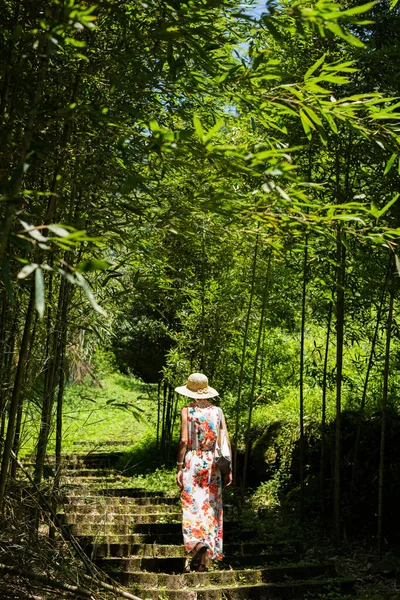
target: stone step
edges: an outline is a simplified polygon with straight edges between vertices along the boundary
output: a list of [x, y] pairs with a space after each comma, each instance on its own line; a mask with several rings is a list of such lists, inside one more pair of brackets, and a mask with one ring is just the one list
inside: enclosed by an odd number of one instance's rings
[[84, 446], [88, 447], [93, 446], [97, 447], [102, 446], [100, 447], [115, 446], [131, 446], [132, 442], [128, 440], [112, 440], [110, 441], [97, 442], [83, 441], [77, 441], [73, 442], [74, 447], [75, 446]]
[[230, 586], [241, 584], [273, 583], [288, 579], [296, 581], [313, 579], [317, 577], [336, 577], [336, 571], [333, 562], [324, 564], [296, 564], [273, 566], [258, 569], [236, 570], [214, 570], [200, 573], [196, 572], [173, 574], [144, 572], [140, 571], [132, 572], [114, 571], [109, 573], [113, 578], [125, 586], [138, 585], [142, 587], [165, 587], [169, 589], [181, 589], [187, 587], [193, 587], [197, 588], [218, 585]]
[[[88, 526], [92, 524], [126, 525], [139, 524], [182, 524], [182, 513], [178, 506], [167, 506], [165, 511], [153, 511], [144, 510], [148, 507], [141, 507], [144, 509], [139, 512], [131, 510], [127, 512], [120, 510], [114, 512], [113, 507], [104, 507], [88, 510], [83, 512], [76, 510], [69, 510], [69, 507], [65, 510], [58, 512], [58, 516], [61, 518], [63, 523], [68, 524], [82, 526]], [[229, 514], [224, 517], [224, 528], [230, 528], [232, 523], [236, 523], [238, 528], [240, 528], [240, 522], [229, 518]], [[73, 507], [79, 509], [84, 507]], [[153, 508], [160, 508], [156, 506]]]
[[[84, 464], [90, 463], [102, 466], [106, 463], [109, 464], [118, 460], [125, 454], [119, 450], [114, 452], [86, 452], [66, 453], [61, 455], [61, 464], [70, 463], [74, 465], [80, 462]], [[36, 459], [36, 455], [32, 454], [27, 454], [22, 460], [23, 463], [28, 462], [34, 462]], [[54, 464], [56, 461], [55, 455], [47, 455], [45, 461], [48, 464]]]
[[[182, 539], [181, 537], [179, 545], [163, 545], [151, 543], [114, 543], [107, 541], [111, 538], [103, 538], [105, 540], [94, 544], [92, 540], [86, 540], [85, 550], [90, 555], [97, 558], [110, 557], [123, 557], [138, 556], [144, 558], [156, 558], [160, 557], [171, 558], [185, 558], [189, 555], [182, 545]], [[264, 556], [274, 555], [277, 551], [280, 556], [292, 554], [299, 556], [302, 549], [300, 543], [290, 543], [282, 542], [278, 543], [274, 541], [274, 543], [269, 542], [249, 543], [224, 543], [224, 553], [227, 561], [233, 560], [242, 556], [259, 556], [261, 560]]]
[[114, 518], [114, 516], [119, 514], [124, 515], [131, 515], [131, 518], [141, 515], [162, 515], [163, 518], [166, 514], [178, 513], [179, 507], [176, 503], [172, 504], [150, 504], [146, 505], [130, 504], [112, 504], [98, 501], [95, 503], [90, 503], [78, 505], [74, 504], [66, 504], [62, 507], [65, 514], [74, 514], [79, 515], [79, 518], [83, 518], [84, 515], [92, 515], [96, 514], [102, 517], [106, 515]]
[[89, 513], [79, 513], [75, 512], [71, 513], [57, 513], [62, 523], [70, 525], [76, 524], [85, 526], [94, 524], [97, 525], [128, 525], [128, 526], [140, 524], [173, 523], [181, 523], [182, 516], [181, 512], [159, 513], [152, 514], [140, 513], [116, 513], [104, 511], [101, 513], [97, 512]]
[[179, 497], [172, 497], [162, 496], [157, 493], [157, 495], [152, 496], [152, 492], [147, 492], [148, 496], [144, 496], [146, 491], [142, 489], [136, 491], [141, 492], [141, 496], [135, 497], [120, 497], [92, 495], [70, 495], [65, 498], [65, 506], [77, 507], [88, 506], [92, 504], [111, 506], [116, 509], [122, 507], [124, 513], [127, 507], [170, 505], [175, 507], [180, 501]]
[[[128, 533], [116, 535], [110, 535], [105, 528], [100, 525], [96, 531], [91, 530], [90, 533], [81, 530], [77, 530], [77, 525], [68, 525], [69, 529], [72, 534], [81, 539], [81, 544], [89, 544], [95, 542], [99, 543], [118, 544], [159, 544], [163, 545], [183, 544], [182, 532], [176, 533]], [[226, 543], [234, 543], [239, 541], [244, 536], [239, 536], [235, 533], [228, 532], [224, 534], [224, 539]], [[145, 527], [151, 527], [150, 524]]]
[[[103, 534], [115, 536], [125, 535], [130, 533], [159, 535], [171, 535], [180, 534], [182, 530], [181, 518], [179, 514], [179, 521], [175, 523], [135, 523], [131, 522], [122, 524], [118, 523], [75, 523], [71, 525], [74, 534], [87, 536], [97, 532], [100, 528]], [[234, 534], [239, 539], [245, 540], [254, 538], [255, 534], [255, 529], [242, 529], [237, 522], [224, 521], [224, 535], [229, 534]]]
[[100, 480], [105, 477], [122, 477], [122, 474], [118, 472], [113, 469], [107, 468], [97, 468], [99, 469], [91, 468], [80, 468], [65, 469], [65, 467], [62, 472], [62, 477], [67, 479], [72, 477], [75, 478], [88, 478], [95, 477]]
[[[77, 530], [77, 525], [72, 525], [68, 526], [72, 534], [81, 539], [81, 545], [87, 545], [97, 543], [130, 545], [133, 544], [142, 544], [177, 545], [183, 544], [182, 534], [180, 525], [178, 525], [179, 529], [176, 533], [163, 533], [151, 532], [152, 525], [142, 526], [147, 529], [148, 533], [128, 533], [116, 535], [111, 535], [100, 525], [96, 531], [92, 530], [90, 534], [85, 533], [81, 530]], [[247, 532], [238, 534], [237, 531], [228, 531], [224, 533], [224, 540], [227, 544], [243, 542], [254, 540], [254, 533]], [[138, 527], [142, 527], [140, 524]]]
[[124, 481], [124, 477], [114, 472], [113, 472], [106, 476], [100, 475], [94, 475], [82, 476], [78, 474], [74, 475], [69, 475], [64, 473], [62, 477], [62, 481], [63, 485], [71, 483], [75, 485], [80, 485], [86, 487], [94, 485], [106, 485], [110, 483], [115, 483]]
[[[177, 503], [169, 505], [167, 504], [149, 505], [123, 504], [118, 505], [101, 502], [78, 505], [67, 503], [59, 511], [69, 515], [77, 515], [76, 521], [71, 522], [85, 521], [84, 515], [97, 515], [104, 518], [109, 516], [114, 523], [118, 514], [123, 515], [127, 518], [130, 514], [132, 520], [138, 522], [157, 522], [157, 516], [161, 522], [166, 522], [165, 519], [169, 519], [169, 521], [180, 520], [182, 515], [181, 508]], [[228, 510], [224, 511], [224, 521], [226, 522], [234, 520], [235, 513]], [[149, 520], [142, 519], [146, 514], [149, 518]]]
[[[137, 556], [100, 558], [96, 559], [96, 564], [102, 569], [108, 572], [113, 571], [129, 572], [142, 570], [143, 571], [167, 573], [182, 573], [186, 571], [190, 559], [185, 551], [185, 556], [169, 557], [162, 556], [146, 557], [142, 555]], [[274, 564], [294, 563], [300, 561], [300, 554], [296, 553], [278, 554], [272, 553], [268, 554], [240, 555], [227, 556], [221, 561], [215, 561], [213, 566], [220, 569], [243, 568], [252, 566], [257, 567]], [[173, 549], [178, 549], [174, 545]]]
[[161, 598], [171, 600], [281, 600], [301, 600], [306, 598], [313, 600], [320, 594], [328, 594], [334, 589], [340, 594], [351, 594], [354, 590], [354, 579], [332, 579], [277, 583], [264, 583], [229, 586], [212, 586], [199, 589], [169, 589], [149, 588], [138, 586], [130, 588], [131, 592], [147, 600], [157, 600]]
[[142, 488], [119, 488], [97, 489], [90, 489], [90, 494], [84, 495], [81, 487], [74, 489], [72, 488], [64, 492], [65, 499], [76, 497], [102, 497], [102, 496], [118, 498], [150, 498], [155, 497], [159, 498], [164, 496], [162, 492], [148, 491]]
[[128, 498], [137, 497], [141, 493], [142, 496], [159, 496], [163, 497], [166, 496], [165, 492], [159, 491], [150, 491], [148, 492], [144, 489], [137, 488], [121, 487], [122, 488], [102, 489], [96, 490], [100, 495], [116, 497], [124, 497]]

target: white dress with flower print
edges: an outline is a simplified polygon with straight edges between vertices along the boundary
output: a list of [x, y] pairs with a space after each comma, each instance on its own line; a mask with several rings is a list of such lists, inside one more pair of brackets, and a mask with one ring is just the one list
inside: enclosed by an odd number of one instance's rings
[[183, 488], [181, 496], [183, 516], [182, 525], [185, 550], [192, 551], [200, 541], [209, 548], [208, 552], [209, 558], [222, 560], [223, 530], [222, 484], [221, 474], [214, 461], [215, 448], [222, 415], [221, 409], [212, 405], [204, 408], [191, 404], [188, 408], [188, 445], [183, 472]]

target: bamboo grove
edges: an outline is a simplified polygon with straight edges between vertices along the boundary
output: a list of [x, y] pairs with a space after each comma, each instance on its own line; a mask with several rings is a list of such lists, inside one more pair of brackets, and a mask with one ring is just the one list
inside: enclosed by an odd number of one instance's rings
[[[142, 3], [109, 0], [92, 7], [69, 0], [37, 4], [11, 0], [1, 6], [0, 169], [0, 260], [2, 267], [0, 294], [0, 387], [1, 441], [0, 506], [3, 511], [8, 486], [12, 486], [24, 423], [36, 420], [34, 484], [41, 486], [49, 437], [55, 435], [58, 467], [62, 453], [64, 391], [70, 380], [75, 355], [99, 345], [113, 348], [121, 363], [157, 386], [157, 444], [164, 457], [169, 451], [180, 406], [171, 389], [194, 370], [205, 371], [225, 399], [233, 438], [238, 485], [247, 485], [255, 440], [254, 416], [263, 405], [273, 406], [289, 381], [296, 393], [300, 510], [304, 510], [310, 464], [308, 435], [310, 411], [318, 427], [320, 517], [333, 513], [337, 542], [341, 539], [345, 514], [354, 511], [364, 422], [375, 408], [380, 413], [381, 433], [375, 452], [378, 458], [377, 531], [380, 547], [385, 530], [386, 438], [388, 410], [397, 410], [398, 282], [399, 81], [398, 72], [400, 15], [395, 3], [289, 2], [251, 7], [232, 0]], [[342, 412], [350, 407], [355, 412], [355, 439], [350, 466], [344, 463]], [[342, 494], [343, 477], [351, 481], [349, 494]]]

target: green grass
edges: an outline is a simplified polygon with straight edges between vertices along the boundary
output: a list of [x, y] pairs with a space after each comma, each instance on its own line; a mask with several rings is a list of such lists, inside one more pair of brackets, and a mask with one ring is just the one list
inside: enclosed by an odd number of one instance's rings
[[171, 469], [157, 469], [153, 472], [146, 474], [140, 474], [132, 476], [131, 483], [132, 487], [145, 487], [147, 491], [158, 491], [163, 490], [168, 495], [178, 495], [178, 488], [176, 482], [176, 468]]
[[[86, 452], [90, 450], [118, 450], [129, 451], [142, 442], [144, 438], [155, 437], [157, 413], [157, 405], [154, 395], [154, 386], [147, 386], [130, 377], [117, 373], [108, 373], [103, 376], [100, 387], [92, 383], [84, 383], [68, 386], [65, 392], [64, 401], [63, 434], [63, 452]], [[22, 455], [31, 452], [37, 439], [39, 418], [37, 407], [31, 405], [24, 427], [22, 439]], [[52, 430], [47, 452], [55, 452], [55, 431]], [[105, 443], [111, 441], [118, 442], [111, 446]]]

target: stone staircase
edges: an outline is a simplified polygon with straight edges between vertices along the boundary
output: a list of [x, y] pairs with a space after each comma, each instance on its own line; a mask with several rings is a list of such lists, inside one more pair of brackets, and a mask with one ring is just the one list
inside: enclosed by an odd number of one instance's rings
[[109, 454], [82, 454], [64, 456], [63, 488], [65, 492], [64, 504], [59, 507], [59, 515], [63, 522], [78, 539], [85, 551], [99, 567], [110, 575], [117, 583], [144, 600], [197, 600], [304, 599], [313, 600], [329, 593], [352, 594], [353, 580], [338, 577], [333, 562], [312, 564], [302, 561], [302, 549], [299, 543], [283, 540], [277, 544], [275, 537], [259, 539], [256, 529], [243, 528], [239, 520], [230, 519], [229, 509], [225, 511], [224, 534], [224, 561], [214, 561], [205, 573], [189, 572], [187, 556], [182, 545], [179, 496], [169, 496], [164, 491], [148, 492], [144, 489], [126, 487], [130, 480], [113, 470]]

